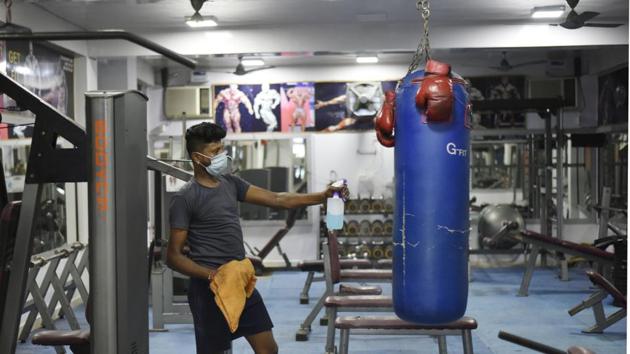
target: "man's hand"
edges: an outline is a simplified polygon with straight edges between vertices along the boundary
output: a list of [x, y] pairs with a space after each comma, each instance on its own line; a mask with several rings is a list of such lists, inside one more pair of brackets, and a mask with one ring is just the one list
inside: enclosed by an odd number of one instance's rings
[[327, 189], [325, 192], [326, 198], [331, 198], [335, 192], [339, 193], [339, 194], [344, 201], [348, 200], [349, 198], [349, 191], [346, 184], [344, 184], [340, 187], [336, 187], [331, 184], [332, 185], [328, 185]]

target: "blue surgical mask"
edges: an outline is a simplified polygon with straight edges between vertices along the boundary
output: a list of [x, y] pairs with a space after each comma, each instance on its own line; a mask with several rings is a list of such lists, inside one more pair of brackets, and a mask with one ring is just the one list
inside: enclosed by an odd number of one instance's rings
[[[211, 162], [209, 166], [204, 166], [207, 172], [212, 176], [216, 177], [230, 172], [231, 166], [231, 156], [227, 155], [225, 151], [218, 154], [211, 158], [210, 157]], [[200, 154], [202, 155], [207, 157], [206, 155]]]

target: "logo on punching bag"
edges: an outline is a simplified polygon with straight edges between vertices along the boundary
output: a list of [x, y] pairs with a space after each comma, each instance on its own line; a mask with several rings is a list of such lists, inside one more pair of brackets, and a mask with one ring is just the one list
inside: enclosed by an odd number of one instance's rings
[[460, 149], [453, 143], [451, 142], [446, 145], [446, 150], [448, 154], [453, 155], [459, 156], [463, 156], [465, 157], [467, 153], [467, 150], [465, 149]]

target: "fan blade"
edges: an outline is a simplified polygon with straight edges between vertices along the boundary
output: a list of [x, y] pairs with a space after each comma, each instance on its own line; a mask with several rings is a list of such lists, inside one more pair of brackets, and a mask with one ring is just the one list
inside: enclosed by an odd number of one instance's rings
[[592, 27], [609, 28], [613, 28], [621, 26], [622, 25], [624, 25], [620, 23], [588, 23], [584, 24], [584, 27]]
[[580, 13], [575, 20], [583, 25], [586, 22], [592, 19], [600, 14], [601, 13], [597, 12], [586, 11], [581, 13]]
[[536, 61], [532, 61], [515, 64], [512, 65], [512, 68], [520, 67], [525, 66], [542, 64], [548, 62], [545, 60], [534, 60]]
[[558, 25], [566, 29], [578, 29], [580, 28], [585, 24], [572, 22], [567, 21]]
[[499, 71], [505, 72], [509, 71], [512, 67], [498, 66], [491, 66], [487, 68], [493, 69]]

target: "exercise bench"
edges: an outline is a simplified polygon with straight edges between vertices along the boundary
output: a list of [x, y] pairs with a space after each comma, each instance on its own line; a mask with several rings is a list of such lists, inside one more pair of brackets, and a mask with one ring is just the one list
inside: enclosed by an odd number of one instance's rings
[[527, 230], [522, 232], [516, 238], [520, 241], [531, 247], [529, 255], [526, 262], [526, 266], [521, 285], [518, 294], [520, 296], [528, 296], [528, 291], [531, 280], [538, 256], [543, 248], [545, 249], [562, 253], [578, 256], [595, 263], [600, 267], [604, 269], [610, 269], [613, 265], [615, 261], [615, 257], [614, 253], [604, 251], [594, 246], [584, 245], [540, 234], [532, 231]]
[[432, 325], [418, 324], [405, 321], [395, 316], [346, 316], [335, 319], [335, 328], [340, 329], [339, 354], [348, 354], [350, 334], [389, 335], [424, 335], [433, 336], [437, 338], [439, 350], [439, 354], [447, 354], [446, 336], [450, 336], [455, 335], [462, 336], [463, 348], [464, 354], [473, 354], [472, 335], [471, 331], [477, 328], [477, 323], [475, 319], [468, 317], [464, 317], [456, 321], [447, 324], [437, 325]]
[[[311, 286], [314, 281], [324, 281], [326, 277], [322, 276], [315, 277], [315, 273], [324, 273], [324, 262], [323, 258], [318, 260], [306, 260], [298, 263], [297, 268], [301, 271], [308, 272], [303, 288], [300, 294], [300, 304], [309, 304], [309, 293]], [[366, 269], [372, 267], [372, 262], [367, 259], [342, 259], [340, 262], [341, 269]]]
[[[596, 323], [591, 327], [581, 331], [587, 333], [602, 333], [604, 329], [608, 328], [615, 323], [626, 317], [627, 313], [627, 304], [626, 297], [612, 284], [600, 274], [589, 269], [586, 273], [592, 283], [600, 289], [582, 302], [568, 311], [571, 317], [585, 309], [592, 307]], [[602, 302], [609, 294], [621, 308], [609, 316], [606, 316], [604, 310]]]

